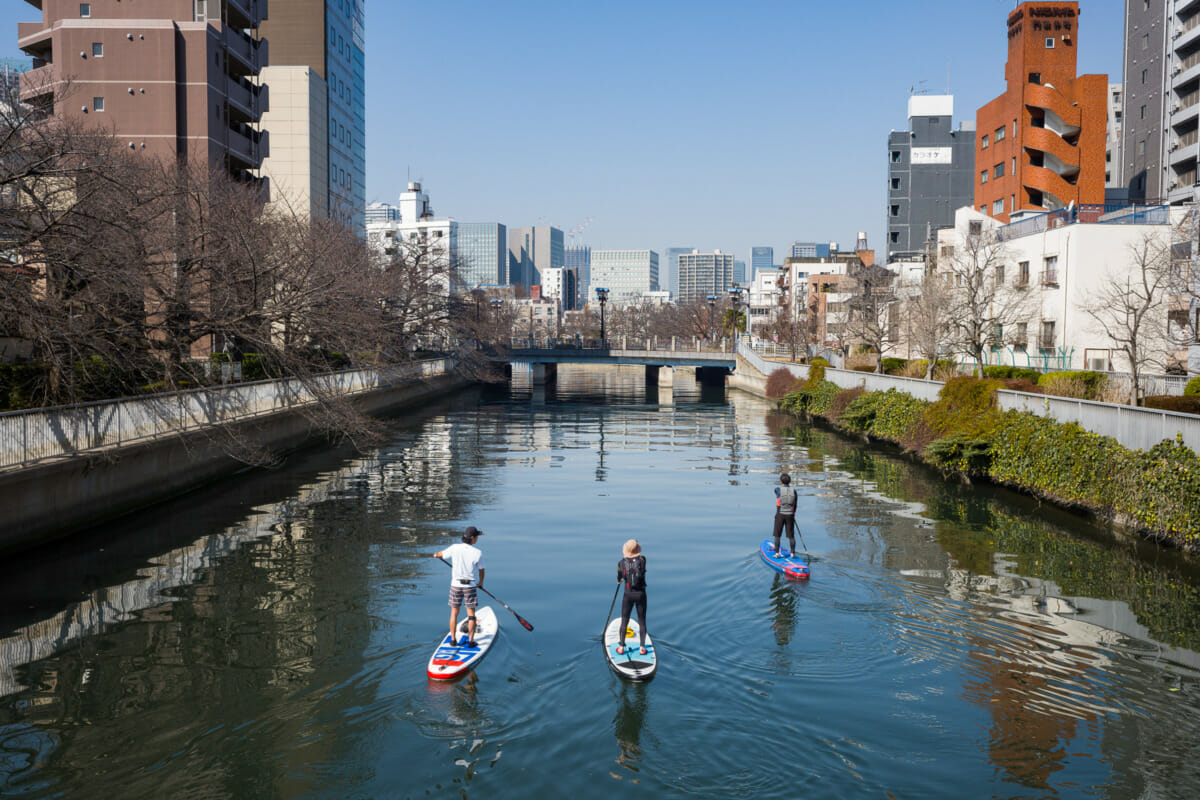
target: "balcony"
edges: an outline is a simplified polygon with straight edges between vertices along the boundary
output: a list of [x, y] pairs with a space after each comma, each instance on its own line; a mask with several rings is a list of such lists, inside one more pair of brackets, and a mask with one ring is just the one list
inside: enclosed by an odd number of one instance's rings
[[1058, 278], [1056, 270], [1045, 270], [1040, 273], [1040, 285], [1047, 287], [1058, 287]]
[[1018, 275], [1014, 280], [1014, 288], [1021, 289], [1027, 288], [1029, 285], [1029, 276], [1027, 275]]
[[228, 24], [239, 29], [250, 28], [257, 28], [261, 20], [267, 19], [267, 0], [226, 0], [226, 5], [228, 12]]
[[269, 57], [267, 39], [253, 40], [242, 32], [231, 28], [225, 28], [224, 33], [224, 40], [230, 60], [231, 73], [236, 64], [243, 66], [248, 74], [257, 74], [268, 62]]
[[20, 78], [20, 99], [25, 102], [33, 102], [34, 98], [54, 95], [58, 76], [54, 64], [42, 62], [42, 66], [36, 66], [39, 62], [35, 61], [35, 67], [22, 74]]
[[1053, 351], [1055, 348], [1055, 337], [1052, 335], [1039, 335], [1037, 341], [1038, 349], [1042, 351]]
[[1190, 99], [1190, 104], [1184, 104], [1186, 101], [1181, 100], [1178, 110], [1173, 110], [1170, 117], [1170, 124], [1173, 126], [1178, 126], [1191, 120], [1200, 114], [1200, 103], [1197, 103], [1194, 95]]
[[268, 111], [268, 87], [264, 85], [255, 86], [241, 80], [230, 80], [227, 96], [231, 106], [253, 121], [258, 121], [264, 112]]
[[269, 153], [267, 133], [253, 130], [246, 126], [239, 126], [239, 129], [228, 129], [227, 138], [229, 154], [232, 162], [243, 164], [252, 169], [260, 168], [262, 160]]
[[1022, 335], [1017, 335], [1010, 340], [1009, 345], [1016, 349], [1024, 349], [1028, 346], [1027, 337]]
[[1193, 16], [1176, 31], [1175, 37], [1169, 45], [1177, 51], [1183, 49], [1195, 41], [1200, 37], [1200, 26], [1197, 25], [1197, 20], [1200, 20], [1200, 16]]

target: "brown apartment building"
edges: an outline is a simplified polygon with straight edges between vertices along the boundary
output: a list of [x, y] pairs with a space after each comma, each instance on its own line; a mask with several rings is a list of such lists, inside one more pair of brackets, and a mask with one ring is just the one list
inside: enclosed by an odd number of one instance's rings
[[58, 0], [27, 0], [42, 12], [42, 21], [18, 24], [18, 46], [34, 59], [34, 68], [21, 77], [22, 97], [27, 102], [61, 118], [86, 119], [113, 130], [132, 149], [163, 157], [220, 164], [236, 177], [249, 181], [267, 153], [267, 135], [256, 129], [268, 102], [267, 87], [255, 85], [259, 70], [267, 64], [268, 46], [257, 32], [267, 13], [267, 0], [97, 0], [89, 2]]
[[1007, 91], [977, 111], [974, 206], [982, 212], [1007, 223], [1014, 212], [1026, 210], [1051, 210], [1072, 204], [1103, 204], [1105, 197], [1105, 169], [1108, 75], [1076, 75], [1080, 12], [1077, 2], [1024, 2], [1008, 16], [1008, 56], [1005, 71]]

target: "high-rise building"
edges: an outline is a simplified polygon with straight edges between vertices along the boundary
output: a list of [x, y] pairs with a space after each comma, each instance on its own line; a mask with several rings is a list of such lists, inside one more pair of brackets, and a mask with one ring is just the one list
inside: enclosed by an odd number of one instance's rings
[[579, 291], [577, 270], [568, 267], [546, 269], [542, 273], [542, 296], [554, 300], [562, 311], [572, 311], [579, 308], [578, 301]]
[[1123, 127], [1123, 83], [1111, 83], [1108, 88], [1105, 166], [1106, 170], [1105, 181], [1106, 190], [1125, 187], [1121, 165], [1121, 142]]
[[751, 264], [751, 274], [749, 277], [751, 282], [756, 281], [759, 274], [772, 271], [774, 269], [773, 258], [773, 247], [758, 246], [752, 247]]
[[564, 267], [575, 270], [577, 279], [576, 309], [586, 304], [589, 295], [591, 252], [590, 246], [571, 246], [564, 249]]
[[733, 255], [718, 250], [711, 253], [700, 253], [697, 249], [691, 252], [678, 255], [680, 291], [677, 299], [681, 305], [702, 302], [711, 294], [724, 298], [733, 281]]
[[978, 110], [975, 168], [974, 208], [1007, 223], [1013, 213], [1026, 210], [1045, 211], [1076, 204], [1101, 204], [1105, 201], [1104, 168], [1108, 82], [1107, 75], [1076, 75], [1079, 17], [1077, 2], [1031, 0], [1020, 4], [1008, 17], [1008, 57], [1005, 70], [1007, 91]]
[[365, 221], [367, 225], [400, 221], [400, 211], [399, 206], [377, 201], [367, 205], [365, 212]]
[[[340, 220], [361, 232], [365, 224], [365, 0], [292, 0], [272, 3], [270, 19], [263, 24], [263, 33], [272, 39], [271, 60], [261, 79], [270, 89], [272, 108], [263, 118], [263, 126], [275, 140], [276, 155], [266, 160], [262, 172], [272, 178], [272, 201], [282, 201], [299, 210]], [[255, 0], [239, 0], [253, 5]]]
[[828, 243], [810, 242], [801, 242], [797, 241], [792, 244], [790, 248], [790, 258], [827, 258], [837, 249]]
[[32, 65], [32, 60], [27, 58], [0, 58], [0, 103], [8, 103], [19, 97], [20, 89], [20, 75], [29, 70]]
[[461, 281], [468, 286], [500, 285], [507, 283], [507, 234], [505, 225], [498, 223], [459, 223], [457, 237], [458, 269]]
[[542, 270], [564, 266], [564, 238], [562, 229], [550, 226], [532, 226], [510, 229], [508, 236], [508, 282], [525, 287], [526, 292], [531, 286], [540, 285]]
[[746, 285], [746, 265], [744, 261], [740, 260], [734, 260], [733, 265], [733, 282], [741, 286]]
[[[77, 3], [28, 1], [43, 12], [41, 22], [18, 25], [18, 47], [34, 59], [33, 68], [21, 76], [22, 100], [48, 114], [67, 120], [90, 122], [110, 130], [133, 150], [170, 160], [215, 165], [250, 183], [268, 151], [267, 134], [257, 129], [266, 104], [266, 90], [255, 83], [268, 58], [268, 42], [259, 35], [267, 4], [244, 0], [158, 0], [152, 3]], [[69, 81], [70, 93], [58, 92]]]
[[1167, 201], [1173, 204], [1200, 201], [1198, 125], [1200, 118], [1200, 68], [1195, 65], [1200, 51], [1200, 4], [1170, 0], [1128, 0], [1125, 4], [1125, 29], [1120, 170], [1122, 185], [1128, 188], [1130, 200], [1145, 202]]
[[669, 290], [675, 298], [679, 298], [679, 287], [678, 256], [685, 253], [690, 253], [694, 251], [694, 247], [672, 247], [665, 250], [666, 263], [663, 267], [663, 273], [665, 277], [662, 281], [663, 287]]
[[652, 250], [594, 250], [591, 257], [592, 289], [603, 287], [609, 290], [609, 301], [615, 308], [642, 303], [644, 293], [658, 291], [659, 271], [658, 254]]
[[954, 211], [961, 206], [973, 205], [975, 145], [974, 121], [961, 123], [956, 131], [953, 126], [953, 97], [949, 95], [911, 95], [908, 101], [908, 130], [891, 132], [888, 137], [887, 252], [894, 256], [923, 251], [937, 229], [954, 225]]

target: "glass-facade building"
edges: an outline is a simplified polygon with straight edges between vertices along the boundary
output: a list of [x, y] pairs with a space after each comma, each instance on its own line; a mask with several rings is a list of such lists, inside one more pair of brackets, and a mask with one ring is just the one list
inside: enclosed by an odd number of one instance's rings
[[772, 270], [774, 266], [773, 257], [773, 247], [752, 247], [750, 280], [752, 281], [761, 273]]
[[693, 253], [694, 247], [672, 247], [666, 249], [665, 254], [666, 262], [663, 266], [663, 273], [665, 278], [662, 282], [664, 288], [668, 289], [674, 298], [679, 299], [679, 289], [678, 256], [685, 253]]
[[329, 205], [331, 216], [343, 219], [356, 229], [364, 228], [365, 192], [365, 0], [326, 0], [325, 7], [329, 37], [326, 47], [326, 79], [328, 91]]
[[576, 307], [581, 307], [587, 303], [590, 293], [590, 278], [591, 248], [587, 246], [573, 246], [565, 248], [564, 255], [564, 267], [575, 270], [577, 278], [577, 289]]
[[618, 307], [642, 303], [644, 293], [658, 290], [659, 272], [659, 255], [651, 250], [594, 250], [591, 254], [591, 291], [598, 287], [607, 288], [609, 292], [609, 302]]
[[680, 290], [678, 301], [681, 304], [690, 304], [705, 301], [708, 296], [713, 295], [724, 298], [733, 281], [734, 260], [732, 254], [716, 252], [712, 253], [691, 252], [678, 255]]
[[507, 283], [507, 230], [505, 225], [498, 223], [459, 223], [457, 237], [458, 270], [461, 282], [468, 286], [480, 286], [501, 285]]

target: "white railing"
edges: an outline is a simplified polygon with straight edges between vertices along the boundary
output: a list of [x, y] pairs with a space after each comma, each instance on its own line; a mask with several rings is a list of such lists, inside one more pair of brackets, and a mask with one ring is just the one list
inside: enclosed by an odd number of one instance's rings
[[[1124, 405], [1072, 399], [1055, 396], [1000, 390], [997, 394], [999, 407], [1003, 410], [1027, 411], [1062, 422], [1075, 422], [1088, 431], [1112, 438], [1126, 448], [1146, 450], [1164, 440], [1179, 437], [1193, 452], [1200, 453], [1200, 416]], [[943, 383], [891, 375], [842, 370], [826, 367], [825, 379], [844, 389], [861, 387], [868, 391], [899, 390], [922, 400], [935, 401]], [[808, 378], [808, 365], [767, 361], [753, 349], [743, 344], [738, 349], [739, 355], [765, 376], [777, 369], [784, 368], [797, 378]]]
[[[77, 455], [94, 450], [137, 443], [296, 408], [315, 402], [318, 398], [311, 388], [298, 379], [246, 383], [139, 397], [0, 414], [0, 469], [26, 466], [52, 458]], [[317, 376], [319, 392], [339, 396], [358, 394], [448, 372], [454, 367], [451, 359], [433, 359], [381, 370], [354, 370]]]
[[673, 337], [667, 336], [651, 337], [610, 336], [603, 342], [595, 338], [549, 337], [511, 337], [509, 345], [514, 350], [549, 350], [562, 351], [567, 350], [644, 351], [706, 353], [724, 353], [732, 355], [735, 348], [732, 340], [724, 338], [712, 340], [698, 337]]

